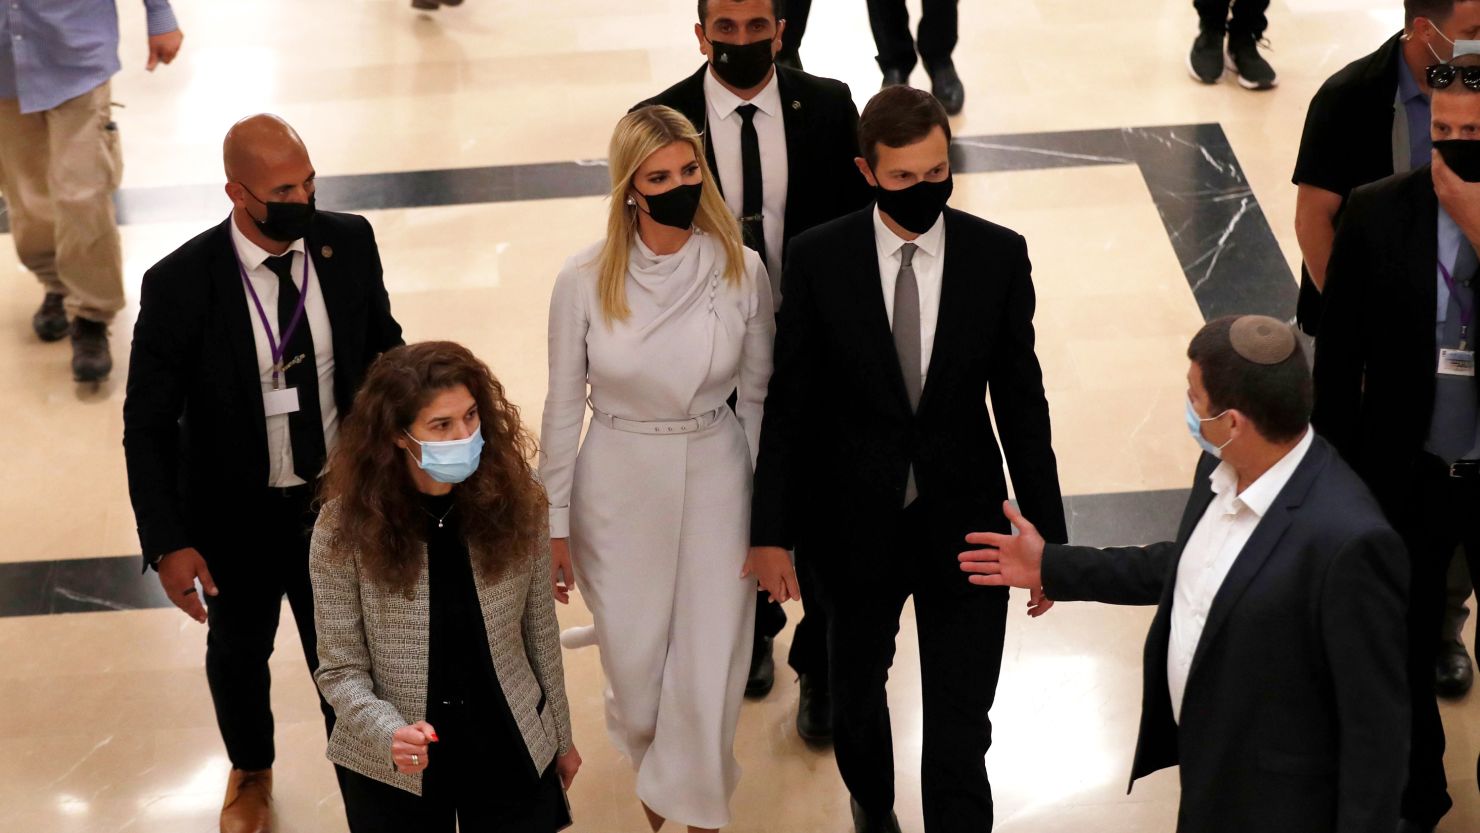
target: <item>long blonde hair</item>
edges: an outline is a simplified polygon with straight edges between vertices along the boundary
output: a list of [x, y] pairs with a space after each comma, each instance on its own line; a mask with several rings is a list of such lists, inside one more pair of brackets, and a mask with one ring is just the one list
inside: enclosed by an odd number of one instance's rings
[[647, 106], [627, 114], [617, 123], [610, 143], [608, 161], [611, 178], [610, 206], [606, 239], [598, 257], [598, 294], [606, 323], [625, 320], [630, 314], [626, 290], [630, 251], [638, 228], [637, 207], [625, 204], [630, 192], [635, 190], [633, 180], [642, 163], [655, 152], [676, 142], [687, 142], [693, 147], [700, 169], [703, 185], [699, 207], [694, 222], [696, 228], [715, 237], [722, 244], [726, 259], [726, 279], [733, 287], [745, 279], [744, 248], [738, 223], [729, 211], [708, 167], [702, 138], [687, 118], [667, 106]]

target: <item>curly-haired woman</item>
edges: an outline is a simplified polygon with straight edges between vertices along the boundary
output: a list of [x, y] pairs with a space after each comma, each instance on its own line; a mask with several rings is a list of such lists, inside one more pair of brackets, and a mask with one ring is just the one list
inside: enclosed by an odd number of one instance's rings
[[571, 739], [556, 617], [548, 586], [549, 558], [545, 494], [529, 468], [533, 443], [489, 368], [457, 343], [431, 342], [392, 349], [374, 363], [343, 426], [328, 475], [325, 506], [313, 535], [311, 558], [319, 658], [316, 682], [338, 717], [327, 754], [338, 766], [351, 831], [507, 831], [550, 833], [570, 824], [563, 793], [581, 763]]

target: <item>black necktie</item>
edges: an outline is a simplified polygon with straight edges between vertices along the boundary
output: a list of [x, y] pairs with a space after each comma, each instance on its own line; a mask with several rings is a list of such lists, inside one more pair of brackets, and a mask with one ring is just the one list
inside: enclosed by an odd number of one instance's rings
[[763, 181], [759, 140], [753, 120], [758, 108], [753, 104], [744, 104], [735, 109], [742, 116], [741, 137], [742, 174], [743, 187], [741, 224], [745, 245], [756, 251], [764, 261], [767, 255], [763, 223]]
[[[299, 409], [288, 415], [294, 473], [308, 484], [314, 484], [324, 464], [326, 452], [317, 381], [318, 377], [313, 339], [306, 310], [283, 347], [282, 363], [291, 365], [284, 373], [283, 386], [297, 389]], [[293, 252], [267, 259], [264, 264], [280, 278], [277, 307], [279, 339], [286, 333], [299, 303], [300, 293], [292, 278]]]

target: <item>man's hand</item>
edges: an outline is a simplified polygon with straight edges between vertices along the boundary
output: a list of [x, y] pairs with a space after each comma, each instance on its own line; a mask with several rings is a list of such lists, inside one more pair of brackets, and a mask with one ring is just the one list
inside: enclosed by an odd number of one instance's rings
[[568, 790], [573, 782], [582, 763], [582, 757], [573, 745], [567, 752], [557, 757], [556, 762], [557, 773], [561, 781], [562, 788]]
[[429, 762], [429, 744], [438, 740], [435, 730], [430, 724], [423, 720], [396, 730], [393, 735], [391, 752], [393, 761], [399, 771], [406, 774], [415, 774], [425, 770]]
[[219, 594], [204, 559], [195, 548], [186, 548], [171, 552], [162, 557], [157, 564], [160, 584], [172, 603], [196, 621], [203, 624], [207, 621], [207, 612], [196, 586], [197, 578], [204, 592], [213, 597]]
[[551, 538], [551, 578], [552, 592], [555, 600], [562, 604], [569, 604], [570, 592], [576, 588], [576, 577], [574, 572], [568, 538]]
[[145, 70], [152, 72], [160, 63], [169, 64], [175, 59], [181, 47], [183, 40], [183, 33], [178, 28], [174, 31], [148, 37], [148, 57]]
[[1004, 515], [1020, 531], [1016, 536], [996, 533], [972, 533], [966, 537], [967, 543], [985, 545], [985, 549], [962, 552], [959, 557], [961, 570], [970, 574], [969, 581], [974, 584], [986, 586], [1007, 586], [1025, 588], [1032, 591], [1029, 603], [1029, 614], [1036, 617], [1046, 612], [1053, 604], [1042, 592], [1041, 565], [1045, 542], [1034, 526], [1009, 503], [1003, 502]]
[[770, 601], [778, 603], [801, 598], [799, 585], [790, 554], [783, 547], [751, 547], [740, 578], [744, 578], [754, 575], [758, 580], [762, 588], [769, 593]]
[[1473, 246], [1480, 247], [1480, 183], [1467, 182], [1451, 169], [1444, 160], [1442, 154], [1435, 150], [1432, 154], [1432, 176], [1435, 193], [1440, 204], [1458, 226]]

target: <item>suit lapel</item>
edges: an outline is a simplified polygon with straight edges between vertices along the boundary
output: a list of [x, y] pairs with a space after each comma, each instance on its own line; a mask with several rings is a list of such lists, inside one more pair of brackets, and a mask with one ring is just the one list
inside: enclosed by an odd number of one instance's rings
[[858, 211], [854, 216], [856, 224], [852, 236], [858, 243], [853, 247], [854, 267], [841, 272], [849, 283], [841, 287], [841, 293], [852, 328], [858, 333], [865, 358], [871, 356], [898, 406], [908, 414], [910, 410], [908, 397], [894, 344], [883, 293], [874, 227], [873, 209]]
[[805, 151], [807, 126], [809, 115], [807, 102], [802, 101], [799, 86], [788, 68], [777, 66], [777, 81], [781, 104], [788, 164], [788, 186], [786, 215], [783, 219], [783, 236], [787, 236], [795, 226], [792, 218], [794, 210], [801, 200], [799, 184], [808, 178], [799, 175], [807, 162]]
[[[1426, 336], [1431, 341], [1436, 338], [1438, 291], [1437, 265], [1438, 261], [1438, 202], [1433, 190], [1430, 166], [1415, 170], [1410, 184], [1413, 189], [1413, 210], [1407, 212], [1410, 225], [1407, 236], [1408, 251], [1404, 261], [1409, 265], [1409, 278], [1422, 304], [1421, 319], [1426, 326]], [[1437, 355], [1437, 343], [1431, 353]]]
[[683, 82], [682, 87], [677, 96], [676, 109], [686, 116], [700, 133], [703, 140], [707, 165], [715, 183], [723, 196], [724, 183], [720, 179], [712, 145], [708, 131], [708, 104], [704, 87], [705, 75], [709, 70], [709, 65], [706, 61], [696, 72]]
[[331, 324], [333, 353], [336, 358], [334, 383], [336, 403], [343, 413], [351, 404], [341, 395], [340, 384], [347, 358], [353, 354], [356, 332], [352, 332], [353, 326], [360, 322], [347, 309], [351, 289], [342, 270], [343, 256], [336, 256], [333, 237], [325, 233], [323, 223], [318, 223], [305, 241], [306, 251], [312, 259], [319, 289], [322, 293], [327, 316]]
[[932, 391], [947, 383], [935, 381], [947, 376], [944, 372], [959, 352], [953, 349], [956, 332], [967, 332], [978, 324], [972, 319], [981, 313], [980, 305], [970, 303], [972, 274], [970, 264], [976, 262], [971, 249], [972, 237], [959, 229], [959, 217], [953, 209], [947, 208], [943, 214], [945, 225], [942, 271], [942, 286], [929, 366], [918, 412], [923, 412], [931, 398]]
[[[260, 415], [264, 413], [260, 374], [251, 317], [257, 314], [246, 296], [240, 264], [230, 228], [233, 218], [229, 215], [219, 228], [219, 242], [214, 248], [210, 277], [215, 289], [214, 293], [219, 302], [217, 308], [231, 361], [230, 371], [233, 381], [245, 403], [252, 407], [250, 413]], [[266, 426], [263, 418], [248, 418], [247, 422], [252, 426], [265, 464], [267, 460]]]

